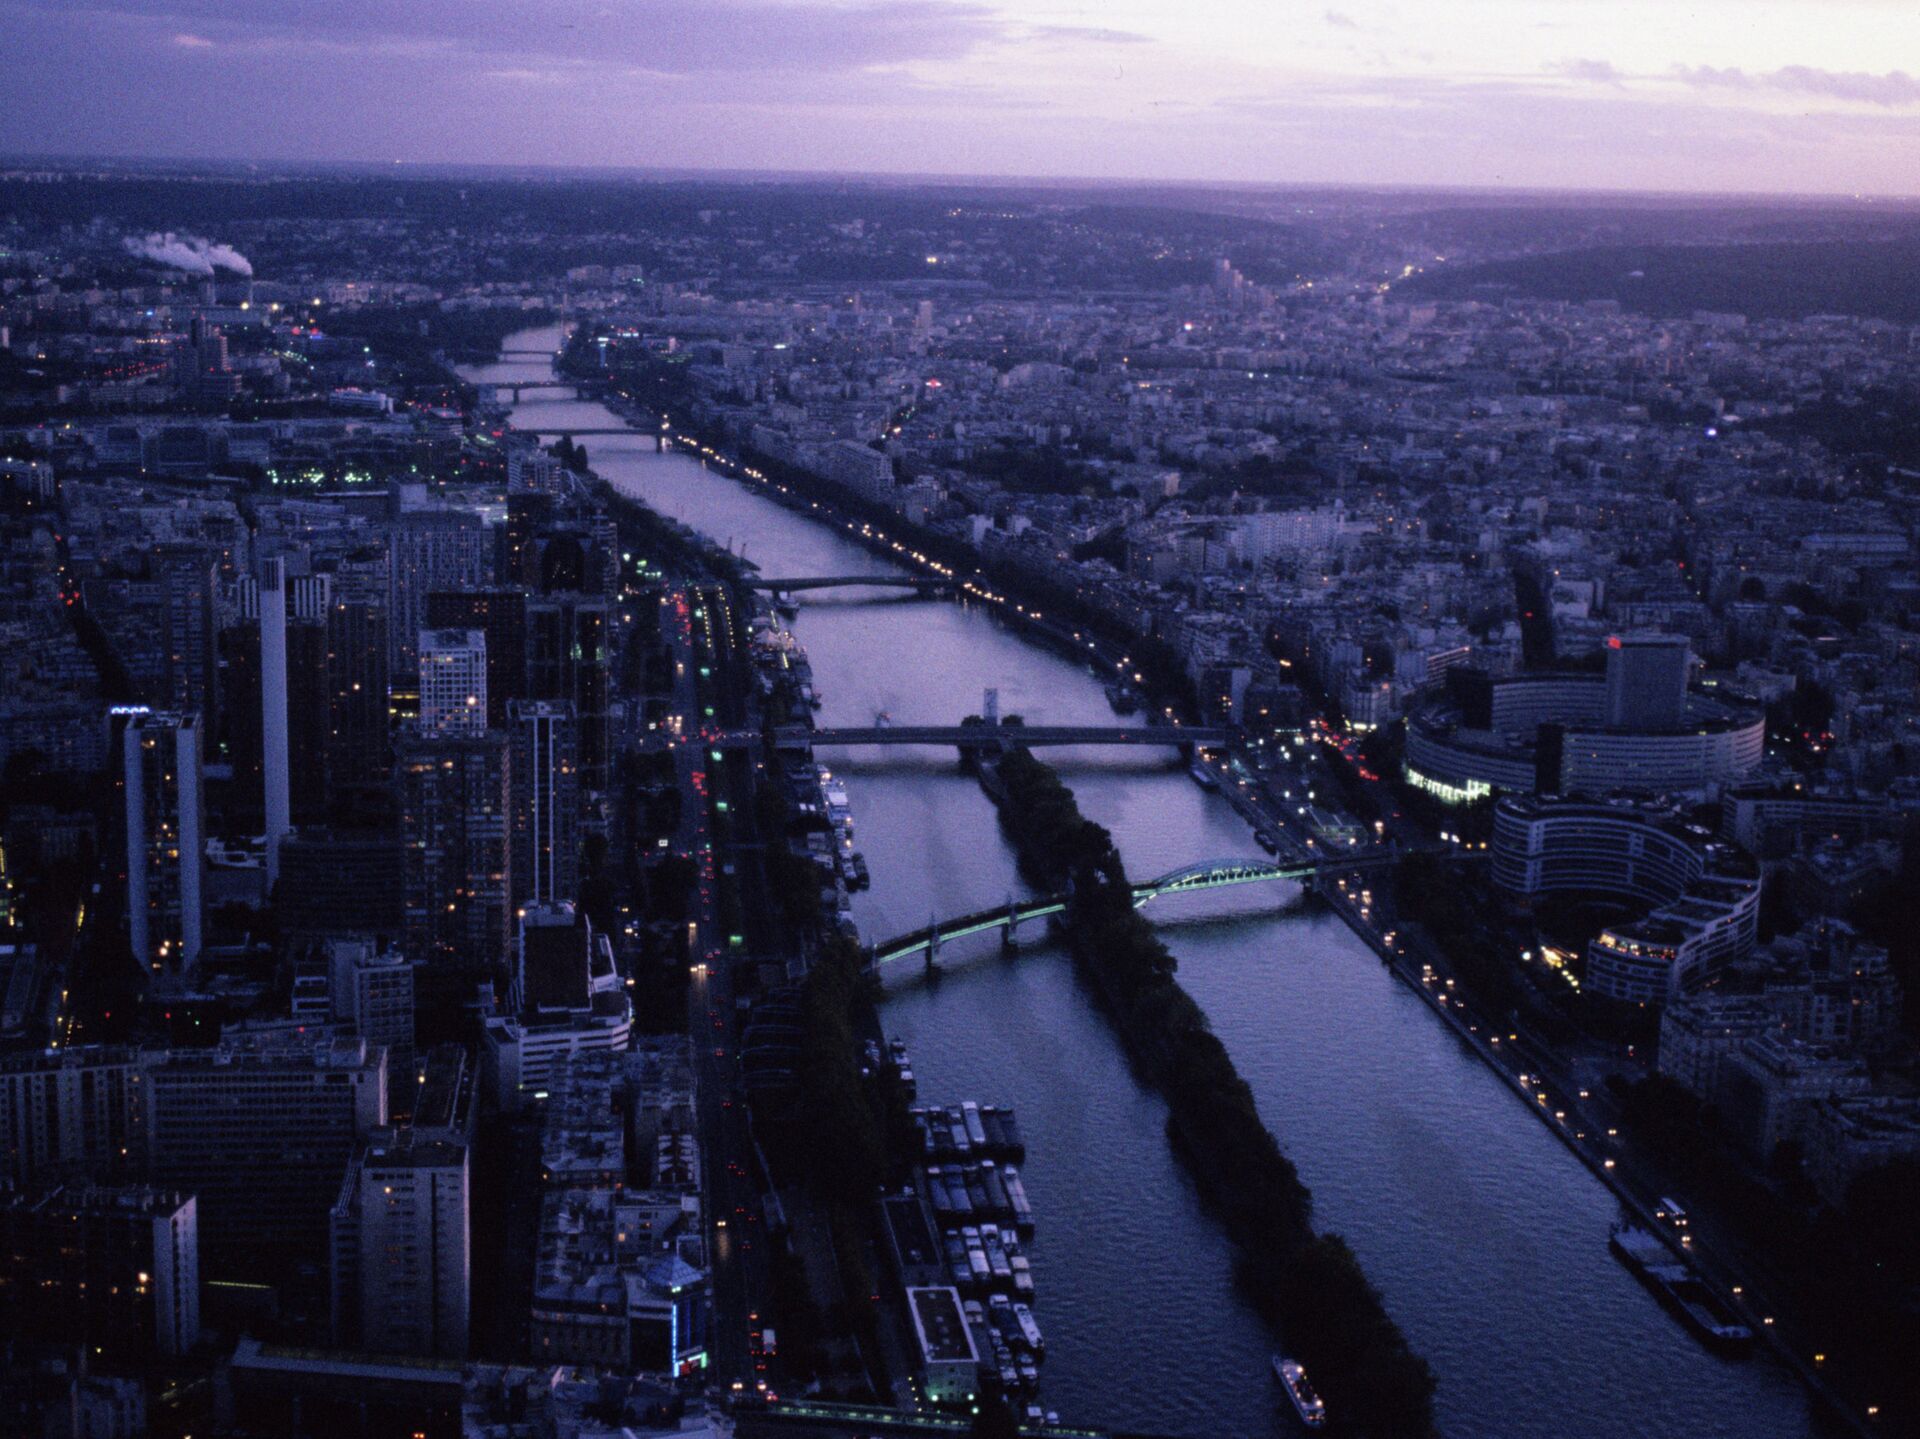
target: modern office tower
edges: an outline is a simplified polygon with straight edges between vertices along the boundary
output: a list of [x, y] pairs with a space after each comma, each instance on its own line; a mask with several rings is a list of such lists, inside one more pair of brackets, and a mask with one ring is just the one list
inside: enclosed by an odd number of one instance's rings
[[383, 789], [390, 780], [392, 756], [388, 702], [388, 641], [384, 601], [377, 603], [340, 598], [339, 589], [326, 621], [326, 732], [324, 764], [329, 813]]
[[598, 508], [567, 502], [552, 494], [510, 494], [502, 548], [503, 582], [521, 586], [538, 593], [586, 592], [610, 600], [618, 588], [620, 562], [617, 528], [611, 516]]
[[509, 450], [507, 456], [508, 491], [510, 496], [528, 493], [555, 494], [564, 492], [568, 486], [568, 476], [559, 459], [532, 443], [522, 443]]
[[557, 511], [560, 502], [556, 496], [542, 493], [509, 493], [507, 517], [502, 533], [502, 584], [538, 589], [539, 563], [538, 535], [541, 529]]
[[483, 1029], [483, 1064], [491, 1100], [502, 1109], [514, 1110], [531, 1098], [543, 1097], [576, 1056], [595, 1051], [624, 1052], [631, 1038], [632, 1006], [617, 970], [607, 937], [596, 933], [586, 916], [569, 903], [528, 907], [522, 915], [509, 996], [511, 1015], [488, 1018]]
[[326, 817], [329, 788], [326, 765], [330, 716], [329, 637], [324, 617], [317, 620], [291, 619], [286, 628], [287, 681], [288, 796], [291, 819], [296, 826], [321, 822]]
[[144, 1163], [144, 1091], [139, 1053], [130, 1049], [90, 1046], [13, 1054], [0, 1059], [0, 1178], [31, 1189], [66, 1179], [119, 1177], [137, 1172]]
[[387, 1049], [390, 1107], [400, 1108], [403, 1089], [411, 1085], [414, 1053], [414, 968], [401, 952], [365, 935], [332, 937], [315, 946], [324, 952], [332, 1019], [349, 1024], [361, 1038]]
[[[333, 575], [324, 572], [288, 574], [285, 581], [289, 619], [318, 623], [323, 622], [333, 603]], [[303, 567], [311, 561], [303, 554], [299, 560]]]
[[282, 847], [282, 878], [274, 896], [282, 932], [291, 935], [366, 934], [398, 936], [403, 927], [401, 842], [397, 833], [378, 830], [334, 830], [312, 827], [299, 830]]
[[470, 629], [428, 629], [419, 638], [420, 690], [419, 724], [423, 733], [445, 735], [484, 732], [488, 727], [486, 636], [482, 631]]
[[321, 1265], [326, 1258], [329, 1208], [361, 1139], [388, 1119], [386, 1051], [359, 1038], [319, 1037], [284, 1032], [224, 1039], [218, 1047], [204, 1050], [173, 1049], [149, 1063], [146, 1074], [148, 1170], [156, 1183], [197, 1194], [203, 1267], [208, 1274], [257, 1281], [278, 1266]]
[[277, 557], [266, 561], [260, 576], [259, 597], [260, 627], [263, 801], [268, 888], [278, 880], [280, 846], [291, 828], [287, 675], [287, 593], [284, 561]]
[[571, 704], [575, 715], [580, 776], [583, 790], [602, 793], [607, 787], [610, 744], [610, 670], [607, 601], [578, 593], [533, 596], [528, 605], [528, 660], [527, 693], [529, 698]]
[[89, 1360], [107, 1367], [138, 1364], [189, 1352], [200, 1338], [200, 1286], [196, 1202], [192, 1194], [145, 1187], [70, 1186], [35, 1195], [22, 1192], [0, 1195], [0, 1332], [83, 1348]]
[[403, 897], [406, 949], [411, 958], [482, 980], [504, 973], [511, 936], [510, 763], [507, 735], [494, 730], [468, 735], [412, 735], [400, 740], [396, 765], [401, 809]]
[[417, 675], [417, 642], [420, 631], [429, 627], [426, 617], [427, 596], [436, 591], [482, 588], [489, 582], [493, 540], [489, 528], [478, 515], [466, 511], [422, 510], [403, 512], [389, 526], [391, 557], [388, 615], [391, 671], [396, 675]]
[[217, 706], [218, 655], [214, 600], [218, 587], [218, 562], [212, 549], [198, 545], [169, 544], [156, 547], [150, 559], [150, 569], [161, 594], [164, 706], [170, 710], [197, 715], [209, 723]]
[[1676, 729], [1685, 723], [1687, 688], [1691, 659], [1689, 639], [1683, 635], [1653, 633], [1611, 637], [1607, 642], [1605, 702], [1605, 724], [1610, 728], [1646, 731]]
[[527, 594], [523, 589], [494, 589], [436, 592], [428, 597], [427, 614], [429, 627], [480, 630], [486, 635], [487, 727], [504, 728], [508, 702], [526, 697], [527, 634], [526, 629]]
[[391, 555], [385, 542], [366, 546], [338, 558], [332, 571], [332, 604], [359, 604], [372, 606], [384, 615], [390, 601], [391, 581]]
[[372, 1353], [464, 1359], [468, 1344], [470, 1275], [470, 1164], [467, 1144], [449, 1135], [400, 1127], [375, 1130], [349, 1168], [330, 1216], [334, 1343]]
[[127, 901], [130, 943], [137, 962], [155, 972], [181, 973], [197, 962], [202, 944], [204, 916], [204, 858], [205, 828], [200, 720], [195, 716], [161, 712], [131, 716], [122, 735], [127, 853]]
[[508, 731], [511, 740], [513, 901], [516, 909], [529, 904], [553, 904], [579, 896], [580, 808], [576, 726], [571, 705], [538, 701], [514, 701], [508, 707]]

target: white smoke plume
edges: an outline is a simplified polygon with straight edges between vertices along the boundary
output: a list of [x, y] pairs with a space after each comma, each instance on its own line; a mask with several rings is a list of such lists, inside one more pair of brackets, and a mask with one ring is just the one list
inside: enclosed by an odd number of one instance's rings
[[189, 235], [164, 232], [126, 238], [122, 243], [130, 253], [183, 272], [211, 276], [216, 269], [247, 276], [253, 275], [253, 267], [246, 257], [231, 247]]

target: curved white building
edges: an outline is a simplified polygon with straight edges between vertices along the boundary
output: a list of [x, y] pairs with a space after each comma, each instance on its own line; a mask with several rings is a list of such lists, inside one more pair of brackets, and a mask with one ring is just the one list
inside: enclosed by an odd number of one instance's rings
[[1409, 781], [1451, 803], [1467, 803], [1497, 793], [1586, 794], [1710, 791], [1757, 770], [1764, 755], [1765, 718], [1759, 710], [1737, 709], [1686, 691], [1686, 640], [1671, 635], [1611, 641], [1606, 673], [1554, 672], [1497, 677], [1474, 671], [1449, 672], [1449, 698], [1427, 706], [1408, 720], [1404, 768]]
[[1600, 895], [1655, 906], [1644, 919], [1604, 929], [1587, 947], [1584, 988], [1626, 1003], [1660, 1003], [1681, 990], [1697, 986], [1724, 965], [1751, 952], [1756, 936], [1761, 889], [1758, 879], [1716, 869], [1705, 839], [1660, 816], [1629, 806], [1531, 799], [1506, 799], [1495, 808], [1492, 856], [1493, 882], [1511, 894], [1526, 899], [1557, 893]]

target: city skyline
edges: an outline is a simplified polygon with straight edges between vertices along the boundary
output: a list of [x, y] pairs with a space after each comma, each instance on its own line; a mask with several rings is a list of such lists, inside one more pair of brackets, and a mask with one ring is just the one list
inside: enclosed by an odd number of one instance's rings
[[1913, 196], [1920, 193], [1920, 81], [1902, 59], [1920, 53], [1920, 12], [1883, 0], [1669, 8], [1647, 3], [1541, 5], [1481, 0], [1426, 12], [1380, 0], [1263, 6], [1214, 0], [1178, 7], [1136, 0], [1100, 7], [922, 0], [901, 4], [750, 0], [692, 7], [677, 0], [562, 1], [531, 15], [494, 0], [394, 7], [274, 0], [244, 10], [210, 0], [111, 0], [82, 12], [43, 0], [7, 0], [0, 18], [15, 38], [0, 74], [15, 100], [0, 123], [0, 152], [262, 161], [589, 166], [1176, 181]]

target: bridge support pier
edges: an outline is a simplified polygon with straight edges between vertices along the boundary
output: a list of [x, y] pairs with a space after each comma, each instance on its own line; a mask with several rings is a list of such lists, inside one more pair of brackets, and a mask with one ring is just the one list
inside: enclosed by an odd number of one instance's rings
[[1002, 952], [1008, 954], [1017, 952], [1019, 945], [1017, 935], [1018, 913], [1017, 904], [1013, 897], [1009, 896], [1006, 915], [1001, 934], [1001, 944]]
[[937, 917], [930, 917], [928, 937], [924, 959], [924, 971], [930, 976], [938, 972], [938, 955], [940, 944], [940, 937]]

